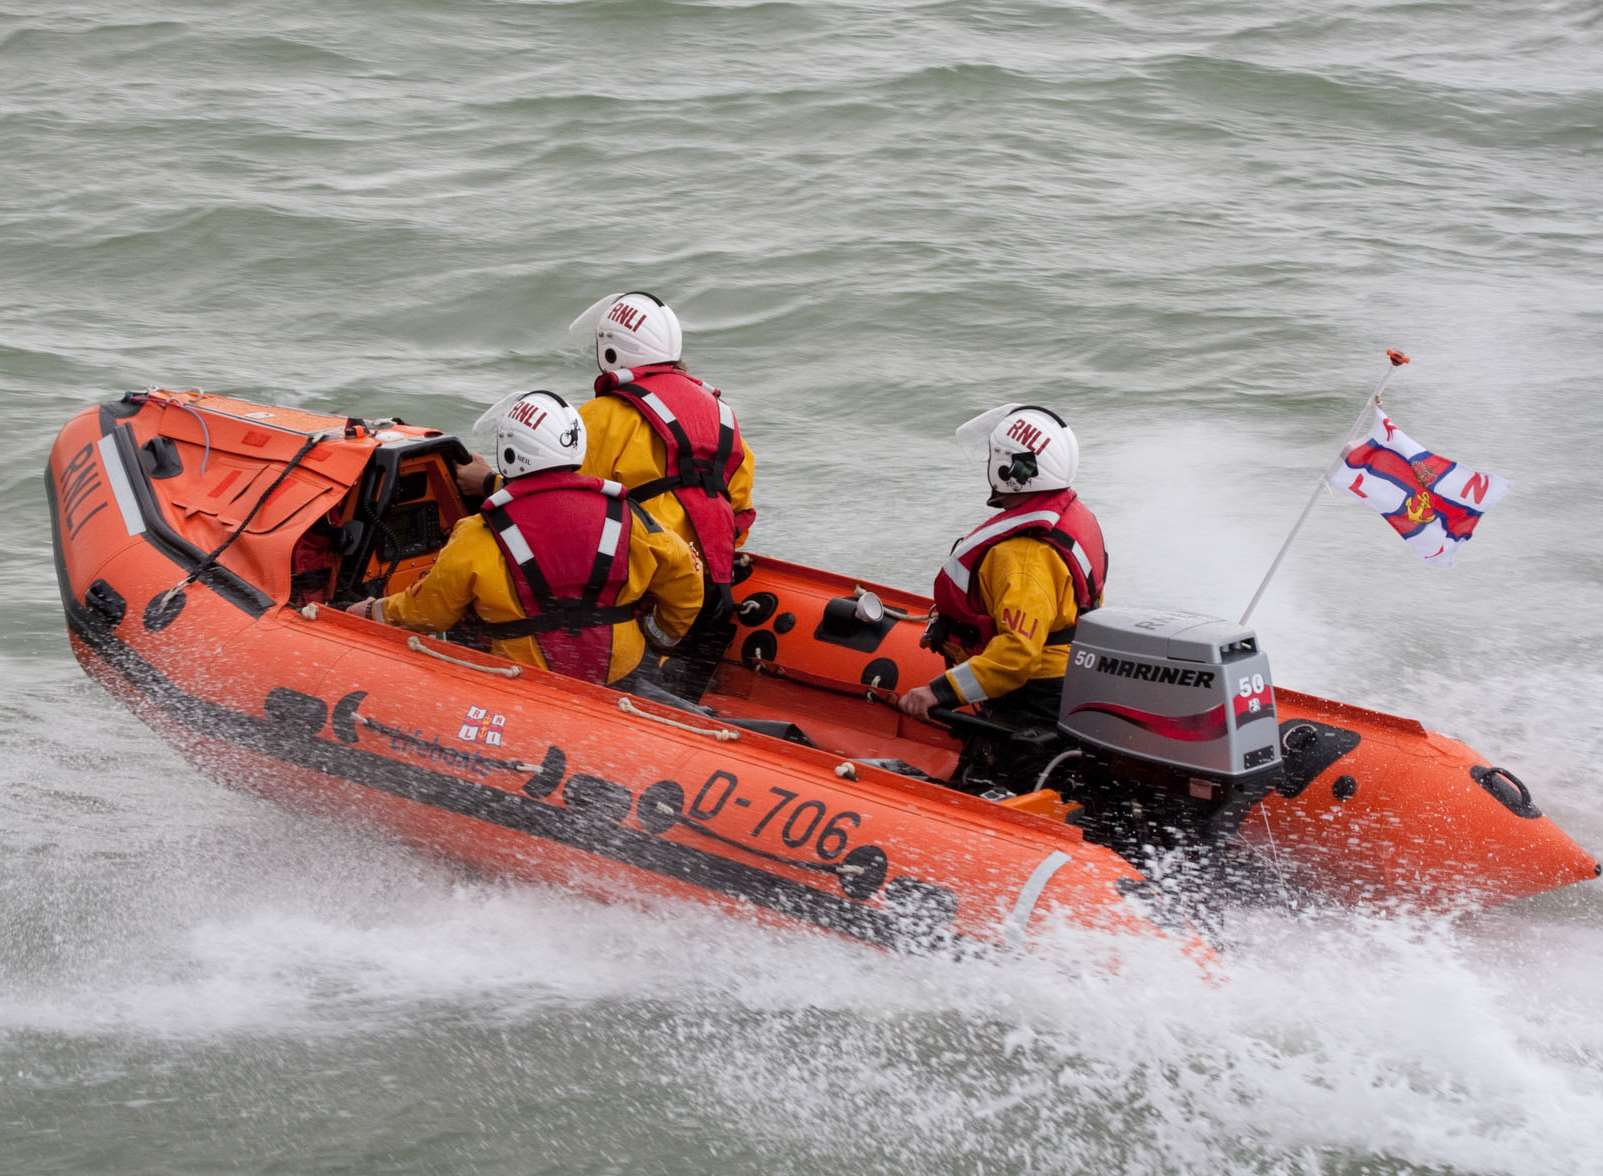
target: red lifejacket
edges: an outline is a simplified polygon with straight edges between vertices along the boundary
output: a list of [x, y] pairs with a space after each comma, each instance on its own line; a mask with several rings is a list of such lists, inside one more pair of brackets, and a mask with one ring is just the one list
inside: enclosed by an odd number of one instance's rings
[[492, 639], [534, 636], [550, 670], [604, 685], [608, 682], [614, 625], [635, 618], [634, 608], [615, 604], [629, 574], [629, 548], [633, 521], [622, 484], [564, 471], [550, 471], [517, 477], [485, 499], [482, 510], [504, 558], [517, 571], [510, 576], [527, 619], [486, 625]]
[[[1059, 551], [1070, 571], [1079, 613], [1093, 610], [1101, 596], [1109, 562], [1097, 518], [1071, 488], [1025, 495], [957, 542], [936, 577], [933, 592], [937, 614], [931, 643], [938, 647], [950, 636], [971, 656], [979, 652], [996, 635], [997, 627], [981, 599], [977, 571], [988, 550], [1004, 540], [1022, 535], [1039, 538]], [[1066, 644], [1073, 639], [1073, 625], [1048, 633], [1047, 644]]]
[[732, 508], [728, 482], [745, 457], [736, 416], [717, 390], [668, 363], [604, 373], [595, 382], [595, 393], [622, 398], [641, 414], [664, 445], [666, 464], [665, 476], [627, 490], [630, 498], [641, 503], [670, 491], [686, 513], [704, 558], [707, 577], [714, 585], [731, 584], [737, 527], [742, 524]]

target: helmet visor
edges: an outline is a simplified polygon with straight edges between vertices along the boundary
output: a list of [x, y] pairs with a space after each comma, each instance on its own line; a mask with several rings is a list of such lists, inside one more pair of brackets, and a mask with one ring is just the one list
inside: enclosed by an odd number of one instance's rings
[[1021, 407], [1021, 403], [1009, 403], [985, 411], [958, 426], [954, 434], [957, 443], [962, 449], [975, 451], [981, 453], [988, 453], [988, 445], [990, 434], [1003, 419], [1010, 413]]
[[583, 351], [593, 351], [595, 344], [596, 330], [606, 312], [619, 298], [623, 297], [623, 292], [616, 292], [603, 297], [598, 300], [574, 319], [568, 329], [568, 335], [571, 345]]
[[495, 433], [497, 424], [506, 411], [521, 398], [530, 393], [526, 389], [510, 393], [496, 402], [475, 421], [470, 434], [475, 452], [489, 452], [495, 449]]

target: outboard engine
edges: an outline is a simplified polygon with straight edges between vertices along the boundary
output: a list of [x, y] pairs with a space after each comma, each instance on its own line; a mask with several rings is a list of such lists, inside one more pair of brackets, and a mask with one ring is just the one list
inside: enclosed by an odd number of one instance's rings
[[1189, 840], [1212, 840], [1233, 829], [1246, 809], [1263, 796], [1281, 775], [1280, 750], [1270, 667], [1253, 631], [1234, 622], [1178, 610], [1103, 607], [1079, 618], [1060, 707], [1059, 730], [1083, 751], [1073, 770], [1073, 798], [1082, 802], [1086, 833], [1124, 849]]

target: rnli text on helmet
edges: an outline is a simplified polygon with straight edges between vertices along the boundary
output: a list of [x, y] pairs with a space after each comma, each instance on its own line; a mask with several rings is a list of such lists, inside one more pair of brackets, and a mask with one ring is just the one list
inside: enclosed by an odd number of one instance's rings
[[531, 429], [537, 429], [549, 414], [548, 410], [541, 408], [531, 401], [525, 400], [514, 405], [508, 413], [510, 419], [526, 425]]
[[1029, 423], [1027, 419], [1020, 417], [1010, 425], [1006, 435], [1009, 439], [1017, 441], [1038, 456], [1050, 445], [1051, 437], [1046, 435], [1037, 427]]
[[627, 305], [620, 300], [611, 307], [607, 316], [611, 320], [618, 323], [630, 331], [638, 333], [641, 326], [645, 323], [647, 316], [645, 312]]

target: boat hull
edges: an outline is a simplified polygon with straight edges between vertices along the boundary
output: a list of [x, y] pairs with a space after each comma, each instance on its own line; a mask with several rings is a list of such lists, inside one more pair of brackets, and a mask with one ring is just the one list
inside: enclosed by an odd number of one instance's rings
[[[353, 517], [348, 503], [382, 471], [413, 486], [444, 532], [461, 513], [437, 433], [401, 427], [375, 431], [338, 418], [201, 396], [155, 394], [80, 413], [61, 431], [46, 473], [58, 577], [73, 649], [85, 668], [213, 778], [293, 804], [351, 816], [476, 868], [599, 894], [690, 897], [770, 920], [823, 927], [874, 943], [1027, 942], [1049, 921], [1140, 934], [1163, 934], [1139, 900], [1141, 872], [1072, 823], [968, 796], [915, 776], [948, 776], [960, 745], [948, 731], [900, 715], [889, 699], [940, 671], [939, 659], [919, 644], [927, 598], [764, 557], [743, 558], [736, 590], [738, 632], [708, 698], [719, 714], [703, 717], [355, 618], [327, 605], [288, 603], [306, 584], [298, 541], [310, 529]], [[1232, 843], [1263, 849], [1297, 881], [1347, 901], [1386, 900], [1433, 906], [1504, 901], [1595, 876], [1599, 865], [1496, 775], [1468, 748], [1404, 720], [1281, 690], [1280, 719], [1287, 778], [1244, 813]], [[869, 627], [846, 619], [863, 587], [881, 594], [892, 613]], [[430, 557], [371, 559], [392, 585], [425, 573]], [[863, 761], [900, 760], [895, 772]]]

